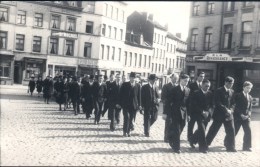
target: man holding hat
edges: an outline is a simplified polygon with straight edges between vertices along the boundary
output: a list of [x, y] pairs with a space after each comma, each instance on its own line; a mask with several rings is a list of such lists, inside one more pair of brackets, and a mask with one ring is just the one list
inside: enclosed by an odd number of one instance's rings
[[131, 136], [130, 131], [132, 125], [133, 127], [133, 122], [134, 114], [135, 114], [137, 110], [142, 110], [141, 103], [141, 86], [140, 84], [135, 82], [135, 74], [136, 73], [132, 72], [130, 74], [130, 81], [126, 82], [123, 83], [120, 89], [120, 105], [123, 109], [124, 122], [123, 125], [123, 134], [124, 138], [126, 136], [130, 137]]
[[150, 74], [148, 78], [149, 79], [149, 83], [145, 85], [141, 88], [141, 97], [142, 107], [144, 110], [144, 133], [146, 137], [149, 137], [150, 135], [150, 128], [157, 119], [158, 115], [159, 99], [158, 89], [156, 85], [155, 86], [156, 76], [155, 74]]

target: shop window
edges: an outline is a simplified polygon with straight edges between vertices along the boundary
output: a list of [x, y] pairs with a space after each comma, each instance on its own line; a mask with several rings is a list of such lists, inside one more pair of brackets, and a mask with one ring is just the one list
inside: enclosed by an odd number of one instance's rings
[[241, 41], [242, 47], [249, 47], [251, 46], [252, 34], [252, 21], [245, 21], [247, 22], [243, 22], [242, 25], [242, 39]]
[[224, 39], [223, 48], [226, 49], [230, 49], [231, 47], [232, 41], [232, 37], [233, 25], [224, 25]]
[[204, 49], [207, 51], [211, 50], [212, 40], [212, 35], [213, 31], [212, 33], [213, 29], [211, 27], [207, 27], [206, 29], [205, 27], [205, 34], [204, 45]]
[[102, 24], [102, 35], [105, 36], [106, 32], [106, 24]]
[[19, 10], [18, 12], [17, 19], [17, 24], [20, 24], [25, 25], [26, 23], [26, 12], [24, 11]]
[[118, 57], [119, 55], [118, 60], [119, 61], [121, 61], [121, 48], [118, 48]]
[[90, 43], [85, 42], [84, 49], [84, 57], [91, 58], [91, 54], [92, 44]]
[[213, 14], [215, 9], [215, 3], [213, 2], [207, 2], [207, 14]]
[[31, 76], [35, 76], [33, 77], [38, 78], [39, 74], [40, 76], [42, 72], [41, 69], [42, 68], [41, 64], [32, 62], [27, 62], [26, 69], [26, 74], [25, 78], [29, 79]]
[[70, 31], [75, 31], [76, 29], [76, 19], [72, 18], [68, 18], [67, 21], [67, 30]]
[[109, 60], [109, 55], [110, 57], [109, 53], [110, 55], [110, 46], [107, 46], [107, 60]]
[[58, 39], [56, 38], [51, 38], [50, 41], [50, 53], [53, 54], [58, 54]]
[[104, 45], [102, 43], [101, 48], [101, 58], [104, 59]]
[[7, 49], [7, 32], [1, 31], [0, 32], [0, 49]]
[[0, 7], [0, 21], [7, 22], [8, 20], [8, 10], [9, 9], [5, 8]]
[[66, 40], [65, 55], [68, 56], [73, 56], [74, 48], [74, 41], [70, 40]]
[[115, 60], [115, 47], [112, 47], [112, 60]]
[[33, 38], [33, 52], [40, 52], [41, 50], [41, 37], [35, 36]]
[[86, 29], [86, 33], [88, 33], [92, 34], [93, 32], [93, 22], [89, 21], [87, 21]]
[[10, 61], [9, 63], [7, 63], [1, 62], [0, 65], [0, 77], [10, 77], [11, 65]]
[[17, 34], [16, 37], [16, 50], [24, 51], [24, 42], [25, 36], [20, 34]]
[[88, 13], [94, 13], [95, 9], [95, 1], [87, 1], [86, 4], [87, 2], [87, 7], [86, 8]]
[[193, 2], [193, 16], [198, 16], [199, 14], [200, 6], [198, 2]]
[[228, 2], [226, 2], [225, 12], [226, 11], [227, 12], [234, 11], [235, 3], [236, 2], [230, 1]]
[[60, 29], [60, 16], [56, 15], [52, 15], [51, 22], [51, 28]]
[[34, 26], [38, 27], [42, 27], [43, 25], [43, 14], [37, 13], [35, 15], [34, 23], [35, 22]]

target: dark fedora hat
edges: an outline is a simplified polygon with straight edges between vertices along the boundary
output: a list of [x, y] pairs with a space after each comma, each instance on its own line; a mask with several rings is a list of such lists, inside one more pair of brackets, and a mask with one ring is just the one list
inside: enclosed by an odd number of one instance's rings
[[155, 80], [157, 78], [156, 75], [157, 74], [150, 74], [148, 78], [150, 80]]
[[94, 75], [90, 75], [89, 78], [90, 79], [94, 79]]
[[135, 72], [131, 72], [129, 77], [136, 77], [136, 73]]

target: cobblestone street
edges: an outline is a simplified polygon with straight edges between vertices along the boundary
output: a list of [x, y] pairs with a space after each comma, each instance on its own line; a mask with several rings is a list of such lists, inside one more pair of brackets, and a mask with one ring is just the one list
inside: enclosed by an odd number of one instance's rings
[[109, 121], [106, 115], [102, 118], [99, 125], [94, 125], [93, 114], [90, 120], [86, 120], [84, 114], [74, 115], [72, 108], [65, 111], [58, 111], [58, 104], [52, 100], [49, 104], [45, 104], [41, 96], [40, 99], [35, 93], [33, 97], [27, 95], [27, 86], [15, 85], [12, 86], [0, 85], [1, 97], [1, 166], [11, 165], [16, 166], [20, 165], [25, 166], [29, 165], [34, 166], [38, 165], [45, 166], [123, 166], [233, 166], [260, 166], [260, 160], [259, 156], [260, 152], [260, 130], [260, 111], [255, 109], [252, 118], [253, 152], [246, 152], [242, 151], [243, 130], [241, 129], [236, 139], [236, 145], [237, 153], [227, 153], [223, 145], [224, 131], [223, 125], [211, 146], [208, 154], [198, 153], [198, 144], [195, 149], [191, 149], [187, 140], [187, 125], [181, 136], [181, 154], [174, 153], [168, 144], [163, 142], [164, 128], [164, 121], [160, 115], [158, 119], [152, 127], [150, 133], [151, 137], [148, 138], [143, 135], [143, 116], [137, 113], [136, 127], [131, 137], [123, 137], [122, 127], [123, 125], [123, 117], [121, 112], [121, 121], [114, 133], [109, 130]]

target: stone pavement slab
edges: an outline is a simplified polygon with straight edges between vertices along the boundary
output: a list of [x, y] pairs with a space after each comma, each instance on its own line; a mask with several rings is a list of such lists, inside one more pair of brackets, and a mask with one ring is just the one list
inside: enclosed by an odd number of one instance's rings
[[121, 123], [113, 133], [109, 129], [109, 122], [106, 114], [101, 120], [100, 125], [94, 125], [93, 115], [90, 120], [86, 120], [84, 114], [74, 115], [72, 109], [65, 111], [58, 111], [58, 104], [52, 102], [49, 104], [45, 104], [42, 98], [38, 98], [36, 94], [32, 97], [26, 93], [27, 87], [19, 85], [7, 86], [0, 86], [1, 96], [1, 162], [1, 166], [29, 166], [95, 166], [233, 166], [260, 166], [260, 130], [260, 113], [257, 108], [253, 114], [252, 126], [253, 142], [253, 152], [247, 152], [241, 151], [242, 147], [243, 133], [242, 128], [236, 138], [236, 143], [237, 153], [227, 153], [223, 145], [224, 133], [224, 128], [222, 127], [213, 142], [208, 154], [198, 153], [198, 145], [195, 150], [190, 148], [186, 138], [187, 130], [187, 125], [181, 136], [181, 154], [175, 154], [167, 143], [163, 143], [164, 125], [164, 121], [160, 115], [151, 129], [151, 137], [148, 138], [143, 135], [143, 116], [137, 113], [136, 127], [131, 137], [122, 137], [122, 126], [123, 120], [121, 112]]

